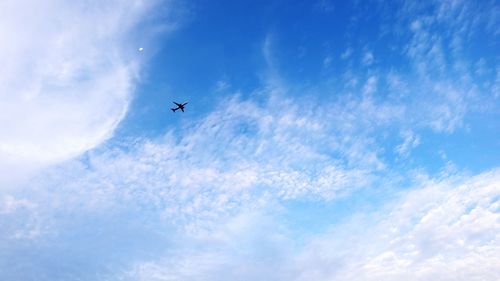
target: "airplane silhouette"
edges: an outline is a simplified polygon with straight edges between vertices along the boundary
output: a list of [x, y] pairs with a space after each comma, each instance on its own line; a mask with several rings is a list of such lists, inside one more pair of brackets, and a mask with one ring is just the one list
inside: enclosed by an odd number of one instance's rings
[[181, 109], [182, 112], [184, 112], [184, 107], [187, 103], [188, 105], [188, 102], [182, 103], [172, 102], [177, 105], [177, 108], [171, 108], [171, 110], [175, 113], [176, 110]]

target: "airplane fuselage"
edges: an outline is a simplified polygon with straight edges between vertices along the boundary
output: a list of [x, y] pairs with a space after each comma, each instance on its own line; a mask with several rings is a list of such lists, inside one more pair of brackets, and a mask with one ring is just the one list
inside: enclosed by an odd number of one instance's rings
[[172, 102], [178, 106], [175, 108], [171, 108], [171, 109], [175, 114], [175, 111], [179, 109], [183, 112], [184, 112], [185, 105], [189, 102], [182, 103]]

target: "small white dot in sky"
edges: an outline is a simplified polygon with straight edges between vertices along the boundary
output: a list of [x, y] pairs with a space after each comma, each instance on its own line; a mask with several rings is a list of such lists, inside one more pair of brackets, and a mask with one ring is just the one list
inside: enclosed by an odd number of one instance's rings
[[141, 52], [144, 50], [141, 46], [138, 50]]

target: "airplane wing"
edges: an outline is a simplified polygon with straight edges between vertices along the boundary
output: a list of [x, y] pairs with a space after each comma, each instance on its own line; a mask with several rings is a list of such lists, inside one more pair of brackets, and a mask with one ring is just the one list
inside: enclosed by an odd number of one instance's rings
[[188, 102], [184, 102], [186, 103], [183, 103], [183, 106], [188, 104]]
[[182, 108], [180, 108], [182, 112], [184, 112], [184, 108], [180, 107]]
[[178, 106], [180, 106], [182, 105], [176, 102], [172, 102]]

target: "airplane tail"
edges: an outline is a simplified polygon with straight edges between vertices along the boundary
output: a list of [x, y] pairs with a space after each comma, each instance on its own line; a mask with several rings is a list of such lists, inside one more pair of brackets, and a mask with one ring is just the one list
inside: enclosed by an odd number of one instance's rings
[[178, 109], [175, 108], [171, 108], [171, 109], [175, 114], [175, 111]]

